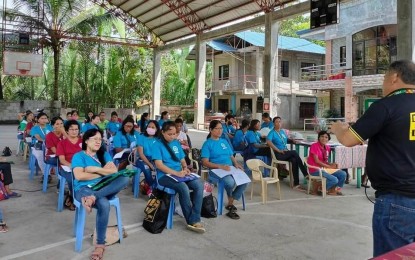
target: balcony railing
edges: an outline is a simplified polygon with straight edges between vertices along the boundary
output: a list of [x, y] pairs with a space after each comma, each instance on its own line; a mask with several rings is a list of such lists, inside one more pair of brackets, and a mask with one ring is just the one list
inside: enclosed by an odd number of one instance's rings
[[300, 77], [300, 82], [315, 81], [336, 80], [340, 79], [344, 79], [346, 75], [344, 71], [344, 69], [345, 63], [336, 63], [334, 64], [330, 64], [314, 66], [306, 67], [301, 68]]
[[226, 79], [214, 79], [214, 91], [229, 91], [231, 92], [236, 91], [253, 92], [253, 93], [258, 91], [257, 86], [256, 77], [257, 79], [256, 75], [241, 75], [243, 76], [234, 77], [230, 77]]

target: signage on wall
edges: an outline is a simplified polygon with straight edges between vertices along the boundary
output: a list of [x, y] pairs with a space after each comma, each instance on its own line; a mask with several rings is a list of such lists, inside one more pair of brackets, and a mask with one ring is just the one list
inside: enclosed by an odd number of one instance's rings
[[265, 111], [269, 111], [270, 107], [269, 108], [270, 104], [268, 103], [263, 103], [263, 110]]
[[326, 26], [327, 25], [335, 24], [339, 22], [339, 4], [340, 0], [310, 0], [310, 29], [313, 29]]

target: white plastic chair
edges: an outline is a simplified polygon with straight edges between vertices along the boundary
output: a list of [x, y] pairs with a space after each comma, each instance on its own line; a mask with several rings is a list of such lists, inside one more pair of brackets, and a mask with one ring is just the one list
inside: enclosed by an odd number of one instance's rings
[[282, 164], [286, 165], [289, 171], [290, 187], [291, 188], [295, 187], [294, 186], [294, 181], [293, 177], [292, 166], [291, 162], [287, 161], [281, 161], [277, 159], [275, 155], [274, 151], [270, 146], [271, 160], [272, 158], [271, 167], [274, 167], [278, 169], [278, 164]]
[[[255, 182], [261, 182], [262, 191], [261, 189], [262, 203], [266, 205], [267, 199], [268, 190], [267, 188], [268, 184], [272, 184], [275, 183], [277, 187], [278, 199], [281, 200], [281, 196], [280, 185], [278, 175], [278, 171], [276, 167], [272, 167], [266, 164], [262, 161], [258, 159], [251, 159], [246, 162], [247, 166], [252, 172], [251, 196], [251, 200], [252, 200], [253, 194], [253, 187]], [[270, 170], [270, 177], [263, 177], [263, 173], [260, 169], [260, 167], [266, 168]]]
[[[311, 182], [321, 182], [322, 188], [322, 195], [324, 199], [326, 196], [326, 179], [322, 174], [322, 169], [319, 167], [309, 165], [307, 162], [308, 157], [307, 156], [304, 160], [309, 174], [308, 175], [308, 185], [307, 194], [310, 194]], [[319, 175], [318, 176], [314, 176], [310, 174], [309, 170], [310, 168], [313, 169], [315, 169], [319, 171]]]

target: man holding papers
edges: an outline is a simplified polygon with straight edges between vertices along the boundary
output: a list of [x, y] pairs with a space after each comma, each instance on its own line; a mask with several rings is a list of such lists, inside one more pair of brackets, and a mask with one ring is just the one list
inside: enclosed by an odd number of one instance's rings
[[209, 126], [209, 134], [201, 149], [202, 164], [212, 170], [208, 173], [218, 179], [220, 178], [224, 183], [224, 187], [227, 193], [228, 199], [228, 203], [225, 208], [229, 211], [226, 215], [233, 219], [240, 219], [239, 215], [236, 213], [237, 209], [233, 204], [234, 200], [239, 200], [246, 188], [247, 184], [250, 180], [243, 171], [243, 167], [237, 162], [233, 155], [233, 151], [226, 139], [221, 139], [222, 131], [223, 131], [222, 124], [217, 120], [212, 120]]

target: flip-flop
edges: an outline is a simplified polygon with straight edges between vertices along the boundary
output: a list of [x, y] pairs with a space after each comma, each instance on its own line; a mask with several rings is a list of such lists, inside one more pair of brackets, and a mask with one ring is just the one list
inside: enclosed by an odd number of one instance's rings
[[9, 198], [15, 198], [23, 196], [19, 193], [13, 192], [9, 194], [8, 195]]
[[5, 222], [0, 222], [0, 233], [4, 233], [8, 232], [8, 230], [7, 226]]
[[239, 215], [234, 211], [229, 211], [226, 215], [230, 218], [236, 220], [240, 219]]
[[231, 211], [235, 211], [236, 213], [237, 209], [234, 205], [228, 205], [224, 208], [227, 210]]

